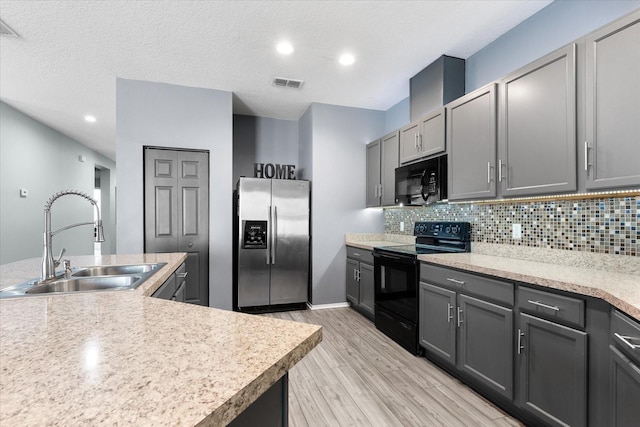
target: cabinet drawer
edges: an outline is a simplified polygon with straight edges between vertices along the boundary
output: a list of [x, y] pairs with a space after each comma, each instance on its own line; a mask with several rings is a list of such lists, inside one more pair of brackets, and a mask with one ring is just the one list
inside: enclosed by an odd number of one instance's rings
[[347, 246], [347, 257], [356, 260], [367, 263], [373, 265], [373, 261], [374, 263], [372, 252], [370, 251], [358, 248]]
[[420, 280], [428, 283], [440, 285], [467, 294], [481, 297], [484, 299], [491, 300], [511, 306], [514, 306], [514, 287], [512, 283], [502, 281], [488, 278], [443, 267], [422, 263], [420, 267]]
[[519, 287], [518, 294], [518, 303], [520, 308], [532, 313], [539, 317], [571, 324], [583, 328], [585, 327], [585, 301], [580, 299], [565, 296], [544, 291], [537, 290], [525, 287]]
[[640, 323], [628, 317], [624, 314], [614, 309], [611, 316], [611, 338], [618, 348], [619, 348], [632, 359], [635, 363], [640, 364]]

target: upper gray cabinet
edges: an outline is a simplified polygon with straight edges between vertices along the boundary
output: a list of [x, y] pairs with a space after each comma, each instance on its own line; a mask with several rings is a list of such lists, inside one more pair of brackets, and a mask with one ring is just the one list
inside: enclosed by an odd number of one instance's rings
[[577, 190], [576, 131], [576, 86], [575, 43], [543, 57], [500, 80], [501, 107], [500, 118], [498, 176], [504, 196], [535, 195]]
[[441, 107], [425, 115], [400, 129], [400, 165], [441, 153], [444, 153], [446, 148], [445, 141], [445, 108]]
[[379, 139], [370, 143], [366, 147], [366, 206], [371, 207], [380, 206], [380, 198], [381, 176], [380, 168], [381, 152], [381, 143]]
[[587, 36], [586, 41], [586, 91], [585, 95], [586, 121], [586, 141], [584, 141], [584, 171], [587, 175], [587, 189], [611, 188], [640, 185], [640, 114], [640, 12], [636, 12]]
[[395, 204], [395, 170], [399, 165], [399, 131], [395, 131], [381, 138], [381, 196], [381, 206], [389, 206]]
[[448, 160], [448, 170], [449, 200], [485, 198], [496, 196], [496, 158], [497, 136], [496, 84], [492, 83], [460, 98], [447, 105], [447, 124], [446, 137], [449, 155]]
[[366, 150], [366, 207], [386, 206], [395, 204], [395, 169], [399, 166], [398, 162], [399, 150], [399, 132], [395, 131], [367, 145]]

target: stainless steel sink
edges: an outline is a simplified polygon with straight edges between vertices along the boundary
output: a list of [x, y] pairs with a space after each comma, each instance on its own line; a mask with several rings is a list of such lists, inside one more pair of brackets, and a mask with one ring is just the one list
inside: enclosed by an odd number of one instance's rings
[[27, 294], [35, 294], [59, 292], [97, 291], [99, 290], [130, 289], [137, 282], [141, 280], [140, 276], [126, 275], [128, 276], [117, 276], [74, 278], [61, 279], [46, 283], [34, 286], [26, 291]]
[[71, 276], [76, 277], [99, 276], [114, 276], [146, 273], [157, 270], [165, 264], [138, 264], [136, 265], [114, 265], [90, 267], [84, 268], [72, 274]]
[[110, 265], [75, 268], [68, 274], [59, 273], [54, 279], [43, 282], [33, 280], [0, 290], [0, 298], [55, 293], [89, 292], [111, 290], [125, 290], [137, 288], [156, 272], [162, 268], [167, 263], [154, 263], [150, 264]]

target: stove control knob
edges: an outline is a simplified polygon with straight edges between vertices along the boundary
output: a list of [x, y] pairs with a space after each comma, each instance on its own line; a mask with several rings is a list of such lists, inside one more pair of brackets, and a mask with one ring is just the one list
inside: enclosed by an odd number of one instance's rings
[[454, 226], [451, 228], [451, 232], [454, 234], [458, 234], [460, 231], [460, 227], [458, 226]]
[[448, 235], [449, 234], [451, 233], [451, 227], [447, 227], [445, 231]]

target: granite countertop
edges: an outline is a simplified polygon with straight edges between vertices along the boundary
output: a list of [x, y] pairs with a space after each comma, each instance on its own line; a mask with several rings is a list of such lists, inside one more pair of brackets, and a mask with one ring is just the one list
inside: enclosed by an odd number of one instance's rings
[[[77, 260], [76, 265], [119, 264], [162, 261], [169, 262], [167, 271], [160, 270], [148, 280], [154, 280], [138, 291], [109, 291], [9, 298], [0, 301], [0, 426], [49, 425], [197, 425], [225, 426], [283, 376], [288, 370], [322, 340], [322, 330], [319, 326], [239, 313], [147, 297], [184, 259], [182, 254], [146, 254], [93, 258], [89, 264]], [[20, 272], [13, 262], [13, 270], [0, 268], [2, 282], [14, 281], [13, 277], [28, 279], [38, 275], [39, 268]]]
[[[599, 298], [603, 300], [640, 321], [640, 258], [629, 256], [597, 254], [554, 249], [538, 248], [471, 242], [471, 253], [418, 255], [418, 259], [422, 261], [503, 278]], [[345, 234], [345, 245], [372, 251], [375, 247], [392, 245], [396, 242], [413, 243], [413, 236], [388, 234], [363, 234]]]
[[345, 245], [371, 251], [376, 247], [405, 245], [410, 244], [415, 244], [415, 236], [393, 234], [375, 233], [360, 233], [358, 234], [345, 234]]
[[503, 278], [599, 298], [607, 302], [640, 321], [640, 275], [581, 267], [505, 257], [471, 252], [472, 253], [419, 255], [418, 259], [422, 261]]

